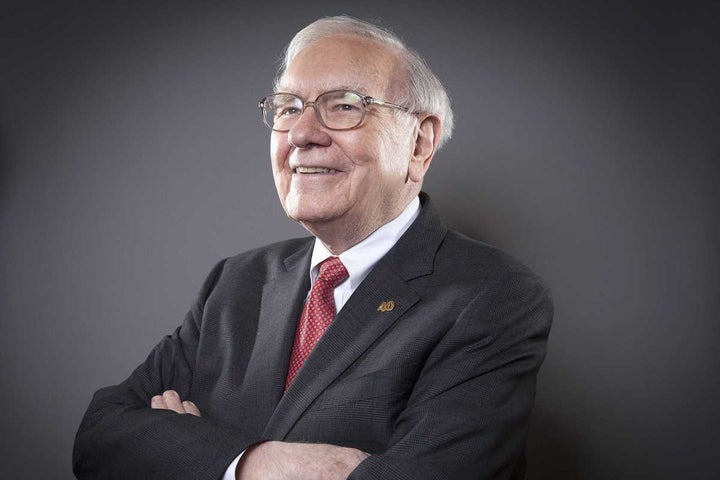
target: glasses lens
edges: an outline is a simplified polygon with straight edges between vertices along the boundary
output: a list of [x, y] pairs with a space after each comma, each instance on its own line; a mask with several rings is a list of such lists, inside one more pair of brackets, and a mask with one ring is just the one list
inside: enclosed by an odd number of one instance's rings
[[333, 129], [350, 129], [355, 127], [361, 123], [365, 113], [365, 109], [362, 97], [353, 92], [347, 91], [331, 91], [323, 94], [318, 97], [316, 103], [317, 110], [327, 127]]
[[289, 130], [301, 115], [303, 110], [303, 103], [301, 99], [295, 95], [282, 93], [270, 95], [264, 98], [263, 107], [264, 123], [273, 130], [285, 131]]

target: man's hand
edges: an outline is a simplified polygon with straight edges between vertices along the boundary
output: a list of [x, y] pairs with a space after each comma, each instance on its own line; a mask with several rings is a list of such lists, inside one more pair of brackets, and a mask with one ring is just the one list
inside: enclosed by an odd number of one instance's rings
[[237, 480], [345, 480], [349, 475], [369, 454], [353, 448], [348, 448], [325, 444], [309, 444], [268, 441], [250, 448], [246, 451], [238, 464], [236, 475]]
[[163, 394], [152, 397], [150, 405], [152, 409], [162, 409], [175, 411], [176, 413], [183, 414], [189, 414], [201, 417], [201, 413], [195, 404], [190, 401], [182, 401], [178, 393], [173, 390], [166, 390]]
[[[243, 454], [236, 470], [236, 479], [241, 480], [345, 480], [349, 475], [369, 454], [356, 449], [326, 444], [314, 444], [267, 441], [248, 448]], [[180, 414], [190, 414], [200, 417], [201, 413], [193, 402], [182, 400], [175, 390], [167, 390], [163, 394], [152, 397], [150, 408], [170, 410]]]

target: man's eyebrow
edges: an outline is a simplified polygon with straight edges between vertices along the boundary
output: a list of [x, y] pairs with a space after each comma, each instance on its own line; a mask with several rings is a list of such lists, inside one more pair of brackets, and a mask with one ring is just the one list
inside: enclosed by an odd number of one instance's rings
[[[365, 94], [365, 90], [359, 83], [349, 84], [336, 84], [323, 82], [321, 85], [321, 93], [338, 90], [348, 90], [360, 93]], [[295, 93], [309, 90], [311, 89], [301, 83], [299, 84], [293, 85], [293, 88], [281, 85], [276, 90], [274, 93], [284, 92], [282, 93]]]
[[336, 90], [350, 90], [360, 92], [363, 90], [359, 83], [356, 83], [351, 85], [349, 84], [343, 84], [339, 85], [327, 86], [326, 87], [325, 91]]

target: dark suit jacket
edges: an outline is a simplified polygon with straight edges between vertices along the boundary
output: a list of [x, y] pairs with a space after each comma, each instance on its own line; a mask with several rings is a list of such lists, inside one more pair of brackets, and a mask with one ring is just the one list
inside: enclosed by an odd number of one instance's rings
[[[287, 392], [283, 388], [296, 324], [309, 284], [308, 272], [313, 238], [285, 241], [223, 260], [212, 270], [182, 326], [161, 342], [123, 384], [97, 391], [77, 433], [74, 454], [74, 471], [80, 479], [218, 479], [235, 456], [252, 444], [266, 439], [326, 443], [357, 448], [372, 454], [351, 474], [350, 479], [480, 479], [521, 478], [526, 427], [534, 396], [536, 374], [543, 359], [553, 310], [548, 291], [533, 273], [498, 250], [446, 229], [423, 193], [423, 207], [416, 221], [355, 291], [312, 352]], [[151, 396], [172, 388], [198, 405], [203, 418], [148, 408]], [[393, 300], [394, 309], [378, 307]]]

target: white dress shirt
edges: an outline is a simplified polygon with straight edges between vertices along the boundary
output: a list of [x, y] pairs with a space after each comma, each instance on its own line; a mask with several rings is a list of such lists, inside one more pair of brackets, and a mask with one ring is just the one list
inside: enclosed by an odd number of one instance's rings
[[[351, 295], [364, 279], [379, 260], [390, 250], [418, 216], [420, 209], [419, 198], [415, 197], [400, 215], [390, 222], [384, 225], [360, 242], [338, 256], [348, 271], [350, 277], [335, 287], [334, 294], [336, 312], [339, 312]], [[310, 268], [311, 288], [317, 278], [319, 270], [319, 264], [333, 255], [321, 241], [316, 238], [312, 255]]]
[[[379, 228], [366, 238], [338, 256], [348, 271], [349, 277], [334, 288], [334, 297], [337, 313], [341, 310], [351, 295], [381, 258], [390, 250], [418, 216], [420, 211], [419, 197], [415, 197], [398, 217]], [[316, 237], [311, 258], [310, 272], [311, 288], [317, 278], [320, 263], [333, 255], [320, 240]], [[244, 453], [244, 451], [235, 458], [226, 471], [223, 480], [235, 480], [235, 471], [237, 464]]]

